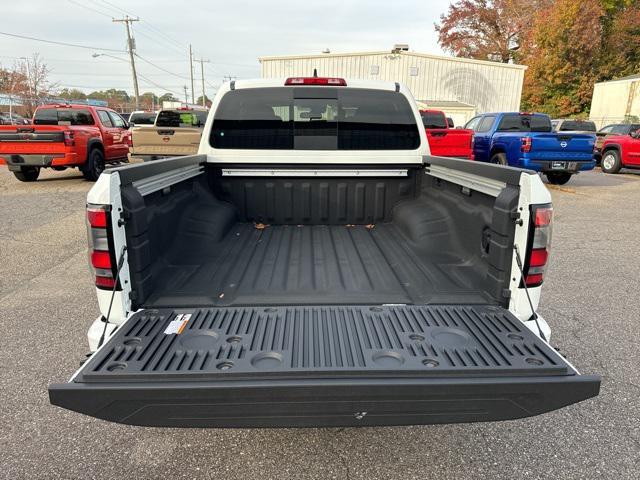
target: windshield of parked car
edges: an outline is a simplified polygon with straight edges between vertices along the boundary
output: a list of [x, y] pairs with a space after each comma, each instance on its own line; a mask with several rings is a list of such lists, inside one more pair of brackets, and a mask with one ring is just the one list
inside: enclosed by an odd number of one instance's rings
[[176, 128], [183, 127], [203, 127], [207, 117], [207, 111], [191, 110], [164, 110], [159, 112], [155, 121], [155, 125], [158, 127], [172, 127]]
[[41, 108], [36, 111], [33, 123], [36, 125], [94, 125], [94, 120], [89, 110], [82, 109], [62, 108]]
[[420, 113], [422, 118], [423, 124], [426, 129], [444, 129], [448, 127], [447, 120], [443, 113], [437, 112], [421, 111]]
[[155, 121], [157, 114], [154, 112], [135, 112], [130, 115], [129, 119], [129, 123], [137, 125], [153, 125]]
[[561, 123], [559, 131], [574, 131], [595, 132], [597, 131], [595, 123], [590, 121], [568, 120]]
[[233, 90], [225, 94], [216, 110], [210, 138], [211, 147], [223, 149], [337, 150], [414, 150], [420, 146], [420, 136], [415, 116], [405, 96], [392, 91], [348, 88], [310, 87], [280, 87]]
[[505, 132], [509, 131], [522, 132], [551, 132], [552, 128], [551, 121], [549, 117], [545, 115], [523, 114], [508, 114], [503, 116], [498, 127], [498, 131]]

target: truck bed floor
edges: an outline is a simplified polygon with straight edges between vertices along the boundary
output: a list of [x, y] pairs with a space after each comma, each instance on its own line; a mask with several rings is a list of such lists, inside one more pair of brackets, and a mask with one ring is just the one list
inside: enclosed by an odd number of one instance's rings
[[255, 305], [301, 305], [318, 304], [319, 299], [326, 304], [367, 304], [486, 303], [486, 298], [470, 284], [482, 281], [471, 264], [447, 252], [444, 244], [441, 254], [420, 254], [418, 246], [412, 245], [393, 223], [385, 223], [372, 226], [328, 225], [300, 226], [292, 225], [264, 226], [238, 222], [220, 241], [214, 242], [206, 235], [191, 235], [186, 246], [177, 241], [161, 264], [156, 266], [157, 287], [145, 306], [152, 307]]

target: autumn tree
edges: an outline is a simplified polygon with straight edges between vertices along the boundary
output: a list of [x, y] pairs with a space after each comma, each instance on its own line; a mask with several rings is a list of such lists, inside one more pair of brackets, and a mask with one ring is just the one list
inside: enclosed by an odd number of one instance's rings
[[158, 97], [154, 93], [150, 92], [146, 92], [141, 94], [139, 98], [139, 104], [141, 109], [148, 110], [155, 110], [158, 105]]
[[600, 62], [599, 80], [607, 80], [640, 72], [640, 1], [632, 2], [628, 0], [616, 8], [608, 8], [610, 14], [604, 24], [605, 35]]
[[523, 101], [524, 108], [541, 111], [557, 117], [574, 115], [588, 110], [592, 95], [594, 82], [598, 79], [602, 36], [605, 11], [600, 0], [583, 0], [579, 2], [572, 0], [556, 0], [551, 8], [538, 12], [527, 40], [530, 45], [529, 53], [525, 58], [525, 63], [529, 67], [525, 75], [525, 81]]
[[448, 12], [440, 16], [440, 22], [434, 26], [439, 36], [439, 43], [443, 49], [457, 56], [471, 58], [497, 61], [505, 63], [516, 62], [521, 56], [521, 50], [536, 11], [549, 6], [554, 0], [458, 0], [449, 6]]

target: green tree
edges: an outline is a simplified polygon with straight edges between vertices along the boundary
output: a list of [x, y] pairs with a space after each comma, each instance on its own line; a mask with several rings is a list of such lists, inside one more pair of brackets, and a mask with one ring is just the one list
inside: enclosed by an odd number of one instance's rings
[[98, 100], [102, 100], [107, 102], [109, 107], [121, 111], [131, 111], [133, 102], [126, 91], [112, 88], [107, 90], [99, 91], [95, 91], [89, 94], [87, 98]]
[[158, 99], [160, 103], [161, 103], [165, 101], [170, 102], [175, 102], [179, 101], [173, 94], [169, 93], [166, 93], [162, 95]]
[[80, 90], [75, 88], [64, 88], [58, 92], [55, 96], [68, 100], [82, 100], [87, 98], [86, 94]]
[[[198, 105], [202, 105], [202, 100], [203, 98], [201, 94], [198, 98], [197, 96], [196, 103]], [[205, 104], [210, 105], [211, 101], [211, 100], [206, 94], [205, 96]]]

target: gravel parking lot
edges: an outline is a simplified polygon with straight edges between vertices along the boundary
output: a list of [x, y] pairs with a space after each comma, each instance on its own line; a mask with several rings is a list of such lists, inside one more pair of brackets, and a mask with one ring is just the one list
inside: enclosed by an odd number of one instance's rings
[[107, 423], [48, 405], [47, 384], [68, 379], [87, 350], [86, 329], [99, 313], [87, 262], [84, 216], [85, 195], [91, 186], [76, 171], [44, 172], [35, 184], [20, 183], [4, 168], [0, 170], [0, 399], [0, 478], [263, 478], [415, 479], [582, 478], [640, 479], [640, 377], [638, 340], [640, 336], [640, 281], [638, 251], [640, 235], [640, 174], [603, 175], [599, 170], [579, 175], [566, 186], [552, 188], [556, 213], [551, 264], [545, 287], [540, 311], [553, 328], [552, 341], [582, 372], [603, 375], [602, 391], [599, 398], [539, 417], [500, 423], [386, 428], [336, 429], [222, 430], [138, 428]]

